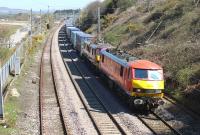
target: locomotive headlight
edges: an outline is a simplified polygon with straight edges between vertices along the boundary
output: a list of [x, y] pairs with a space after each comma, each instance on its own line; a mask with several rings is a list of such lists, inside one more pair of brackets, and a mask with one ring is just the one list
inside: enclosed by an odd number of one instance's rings
[[136, 89], [135, 92], [140, 93], [141, 91], [141, 89]]

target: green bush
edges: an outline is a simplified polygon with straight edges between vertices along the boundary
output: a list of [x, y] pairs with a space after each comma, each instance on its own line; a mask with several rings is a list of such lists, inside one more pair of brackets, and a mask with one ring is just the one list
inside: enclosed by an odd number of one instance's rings
[[127, 9], [129, 7], [133, 6], [135, 4], [136, 0], [118, 0], [117, 3], [117, 7], [120, 8], [121, 11], [123, 11]]
[[113, 23], [118, 17], [118, 16], [110, 14], [107, 15], [105, 15], [103, 20], [102, 18], [102, 29], [104, 29], [111, 25], [112, 23], [113, 25]]
[[128, 25], [128, 29], [130, 33], [138, 34], [142, 32], [143, 30], [144, 32], [144, 25], [141, 23], [129, 23]]
[[125, 25], [119, 25], [113, 28], [108, 32], [105, 33], [104, 37], [105, 41], [116, 46], [120, 44], [121, 44], [122, 39], [126, 36], [124, 35], [127, 34], [128, 30], [128, 26], [124, 24]]
[[91, 3], [87, 6], [87, 7], [82, 10], [80, 18], [78, 23], [81, 27], [81, 29], [85, 31], [86, 30], [92, 26], [93, 24], [97, 23], [97, 11], [98, 7], [100, 7], [101, 3], [99, 1], [95, 1]]
[[200, 79], [200, 65], [198, 64], [199, 65], [194, 65], [194, 66], [179, 70], [176, 76], [177, 80], [180, 84], [180, 86], [186, 88], [189, 84], [190, 86], [193, 82], [197, 82], [195, 81]]

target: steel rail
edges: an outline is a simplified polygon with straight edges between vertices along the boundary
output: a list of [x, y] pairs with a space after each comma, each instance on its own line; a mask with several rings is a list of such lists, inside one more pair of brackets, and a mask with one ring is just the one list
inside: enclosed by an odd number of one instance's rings
[[[71, 60], [74, 65], [74, 66], [79, 73], [83, 79], [85, 83], [88, 87], [94, 96], [96, 98], [103, 108], [108, 115], [115, 125], [119, 130], [121, 133], [122, 134], [126, 135], [125, 134], [127, 133], [124, 130], [118, 123], [112, 115], [106, 108], [102, 101], [101, 100], [94, 91], [90, 84], [88, 83], [83, 74], [75, 63], [68, 51], [67, 49], [67, 53]], [[86, 109], [87, 112], [91, 119], [92, 119], [93, 123], [99, 134], [103, 134], [102, 133], [100, 130], [93, 117], [91, 113], [90, 115], [90, 111], [86, 104], [82, 95], [82, 93], [80, 89], [77, 85], [77, 84], [73, 78], [73, 77], [69, 68], [67, 64], [64, 62], [64, 58], [63, 57], [61, 53], [62, 58], [63, 58], [63, 62], [65, 63], [65, 66], [75, 87], [79, 96], [80, 97], [83, 104]]]

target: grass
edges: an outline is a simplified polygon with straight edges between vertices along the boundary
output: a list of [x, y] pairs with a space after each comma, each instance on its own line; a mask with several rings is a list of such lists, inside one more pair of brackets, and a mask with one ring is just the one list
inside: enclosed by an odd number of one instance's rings
[[139, 34], [144, 31], [144, 25], [141, 23], [129, 23], [128, 25], [128, 29], [130, 33], [137, 34]]
[[0, 69], [1, 67], [7, 60], [12, 54], [14, 52], [15, 48], [0, 48]]
[[[14, 25], [4, 25], [0, 24], [0, 39], [6, 39], [8, 38], [18, 30], [16, 29], [18, 29], [22, 26]], [[11, 56], [15, 49], [13, 48], [1, 48], [0, 46], [0, 66], [4, 64], [9, 57]]]
[[128, 29], [128, 25], [119, 25], [115, 27], [110, 31], [106, 33], [105, 33], [104, 37], [105, 41], [114, 45], [117, 46], [120, 44], [121, 44], [122, 40], [125, 36], [126, 33], [127, 35]]
[[10, 25], [4, 24], [0, 24], [0, 38], [8, 38], [18, 30], [16, 29], [18, 29], [22, 26], [16, 25]]

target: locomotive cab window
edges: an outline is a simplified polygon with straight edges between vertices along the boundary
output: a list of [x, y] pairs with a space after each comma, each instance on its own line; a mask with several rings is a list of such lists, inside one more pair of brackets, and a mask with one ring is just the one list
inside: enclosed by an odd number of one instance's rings
[[148, 78], [148, 71], [143, 69], [135, 69], [135, 78], [145, 79]]
[[152, 80], [162, 80], [162, 71], [160, 70], [149, 70], [148, 73], [149, 79]]
[[121, 65], [120, 71], [120, 75], [122, 78], [123, 74], [123, 71], [124, 67], [122, 66]]

